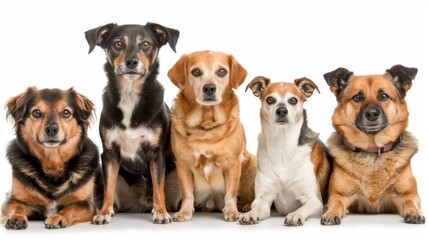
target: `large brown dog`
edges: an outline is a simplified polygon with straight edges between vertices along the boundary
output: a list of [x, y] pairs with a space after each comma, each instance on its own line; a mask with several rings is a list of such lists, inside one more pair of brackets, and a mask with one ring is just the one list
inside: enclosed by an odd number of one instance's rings
[[334, 164], [329, 186], [329, 198], [327, 212], [322, 216], [321, 225], [338, 225], [347, 212], [376, 214], [377, 213], [399, 213], [404, 219], [405, 223], [421, 224], [426, 222], [420, 207], [420, 199], [418, 195], [416, 180], [413, 175], [410, 162], [412, 157], [418, 150], [416, 139], [406, 129], [409, 115], [404, 97], [411, 86], [417, 72], [417, 68], [410, 68], [399, 65], [395, 65], [381, 75], [372, 75], [358, 76], [343, 68], [324, 74], [324, 76], [331, 90], [336, 96], [338, 103], [332, 117], [333, 125], [336, 130], [328, 141], [329, 150], [334, 159]]
[[239, 101], [233, 90], [240, 86], [244, 82], [247, 72], [236, 60], [233, 56], [213, 51], [199, 51], [181, 57], [168, 73], [169, 78], [180, 90], [176, 97], [172, 111], [172, 145], [176, 160], [177, 171], [183, 193], [181, 210], [173, 215], [173, 221], [187, 221], [191, 220], [195, 206], [211, 210], [223, 210], [225, 221], [237, 221], [240, 215], [237, 206], [237, 200], [245, 205], [250, 205], [254, 197], [254, 179], [256, 168], [256, 160], [255, 156], [246, 151], [246, 144], [245, 133], [239, 115]]

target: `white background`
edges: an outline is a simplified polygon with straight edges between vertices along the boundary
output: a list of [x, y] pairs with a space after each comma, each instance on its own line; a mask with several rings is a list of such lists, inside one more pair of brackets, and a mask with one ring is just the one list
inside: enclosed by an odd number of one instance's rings
[[[219, 0], [215, 1], [168, 1], [164, 0], [114, 1], [2, 1], [0, 9], [1, 34], [0, 39], [0, 102], [4, 105], [9, 98], [23, 92], [29, 85], [41, 88], [74, 88], [91, 99], [95, 104], [98, 117], [101, 111], [101, 95], [106, 82], [103, 66], [105, 60], [104, 53], [98, 46], [89, 56], [87, 43], [84, 36], [84, 31], [112, 22], [123, 24], [144, 24], [149, 21], [180, 30], [176, 54], [166, 45], [160, 51], [160, 70], [159, 79], [165, 88], [165, 100], [170, 106], [177, 90], [165, 74], [182, 54], [205, 49], [217, 50], [232, 54], [248, 70], [248, 76], [244, 84], [237, 89], [241, 107], [241, 117], [246, 130], [249, 151], [255, 152], [257, 144], [256, 138], [259, 131], [259, 100], [249, 92], [245, 93], [245, 87], [255, 76], [262, 75], [277, 81], [290, 81], [305, 76], [313, 80], [319, 87], [321, 94], [316, 93], [305, 103], [311, 128], [320, 134], [321, 139], [325, 141], [332, 131], [331, 116], [336, 102], [322, 75], [339, 67], [344, 67], [358, 74], [378, 74], [398, 63], [410, 67], [417, 67], [419, 71], [407, 98], [410, 114], [409, 129], [418, 138], [420, 149], [411, 162], [417, 180], [423, 211], [429, 218], [428, 159], [428, 142], [427, 91], [429, 86], [428, 37], [429, 26], [428, 22], [429, 6], [427, 1], [404, 0], [378, 1], [278, 1], [274, 0], [254, 1]], [[428, 224], [417, 226], [402, 223], [402, 218], [397, 215], [347, 215], [340, 226], [331, 227], [321, 226], [318, 219], [309, 219], [302, 228], [290, 228], [283, 226], [283, 216], [274, 217], [254, 226], [241, 226], [237, 223], [225, 223], [220, 213], [196, 214], [192, 222], [171, 224], [162, 226], [152, 224], [150, 214], [118, 214], [108, 226], [94, 226], [87, 223], [60, 230], [45, 230], [42, 222], [31, 222], [26, 231], [11, 231], [0, 227], [0, 238], [24, 239], [90, 236], [88, 237], [119, 238], [134, 235], [139, 238], [171, 236], [177, 238], [218, 237], [259, 238], [271, 236], [287, 237], [360, 238], [386, 235], [386, 238], [428, 237]], [[10, 188], [11, 178], [11, 167], [4, 157], [7, 143], [14, 137], [12, 122], [0, 116], [1, 137], [0, 142], [0, 200]], [[98, 132], [98, 118], [89, 131], [91, 138], [101, 147]]]

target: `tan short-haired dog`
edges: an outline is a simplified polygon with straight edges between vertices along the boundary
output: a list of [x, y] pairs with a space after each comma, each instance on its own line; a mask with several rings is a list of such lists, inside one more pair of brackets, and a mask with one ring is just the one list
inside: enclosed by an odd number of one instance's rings
[[237, 221], [240, 214], [237, 207], [237, 202], [250, 205], [254, 197], [254, 178], [256, 167], [256, 161], [255, 156], [246, 151], [246, 143], [245, 132], [239, 117], [239, 101], [233, 90], [237, 88], [244, 82], [247, 72], [236, 60], [233, 56], [218, 51], [200, 51], [184, 55], [175, 64], [168, 73], [169, 78], [180, 90], [172, 107], [172, 128], [171, 139], [173, 151], [175, 155], [177, 171], [183, 193], [182, 205], [180, 211], [174, 214], [173, 221], [188, 221], [192, 218], [194, 206], [211, 210], [222, 210], [226, 221]]
[[409, 113], [405, 99], [405, 95], [410, 88], [418, 70], [400, 65], [394, 65], [383, 74], [373, 75], [355, 75], [350, 71], [344, 68], [339, 68], [324, 75], [327, 82], [337, 99], [338, 104], [332, 116], [332, 120], [335, 131], [328, 141], [329, 152], [334, 158], [333, 170], [329, 185], [329, 198], [327, 212], [322, 216], [321, 225], [338, 225], [347, 212], [376, 214], [381, 213], [399, 213], [404, 219], [405, 223], [413, 223], [418, 224], [425, 223], [425, 219], [420, 209], [420, 200], [417, 190], [417, 184], [411, 169], [411, 158], [418, 151], [417, 142], [410, 132], [406, 131]]

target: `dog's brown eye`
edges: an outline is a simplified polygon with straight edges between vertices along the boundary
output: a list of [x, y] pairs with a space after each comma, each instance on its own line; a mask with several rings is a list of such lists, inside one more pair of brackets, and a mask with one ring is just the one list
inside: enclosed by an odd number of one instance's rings
[[271, 105], [275, 103], [277, 101], [272, 97], [268, 97], [266, 100], [267, 104]]
[[145, 50], [149, 49], [151, 45], [149, 42], [145, 41], [141, 43], [140, 47]]
[[38, 117], [39, 119], [42, 115], [41, 111], [37, 109], [35, 110], [33, 110], [31, 114], [32, 114], [33, 117], [37, 119]]
[[357, 103], [362, 102], [363, 100], [363, 95], [360, 93], [357, 94], [352, 97], [352, 100]]
[[124, 43], [120, 41], [115, 41], [113, 45], [116, 50], [120, 50], [124, 48], [125, 44]]
[[225, 77], [227, 73], [227, 71], [223, 68], [222, 68], [217, 71], [217, 75], [220, 77]]
[[384, 102], [389, 100], [390, 98], [390, 96], [385, 93], [383, 93], [379, 95], [379, 101]]
[[69, 118], [71, 116], [71, 112], [70, 111], [66, 109], [67, 110], [63, 110], [60, 114], [61, 117], [64, 118]]
[[194, 77], [198, 77], [202, 75], [202, 74], [200, 70], [201, 69], [196, 68], [192, 70], [191, 73]]
[[294, 97], [288, 100], [289, 104], [294, 105], [296, 105], [298, 101], [297, 98]]

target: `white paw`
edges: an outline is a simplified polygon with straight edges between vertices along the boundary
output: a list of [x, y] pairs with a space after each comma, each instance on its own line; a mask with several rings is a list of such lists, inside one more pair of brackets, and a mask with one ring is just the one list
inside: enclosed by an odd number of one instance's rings
[[152, 209], [152, 213], [153, 223], [158, 224], [166, 224], [171, 223], [172, 220], [170, 216], [167, 212], [163, 213], [159, 213], [153, 210]]
[[251, 212], [247, 212], [242, 214], [241, 215], [239, 219], [239, 223], [243, 225], [250, 225], [257, 224], [259, 222], [259, 218], [256, 213]]
[[302, 226], [305, 220], [303, 216], [296, 214], [291, 213], [287, 215], [285, 219], [284, 224], [288, 226]]

